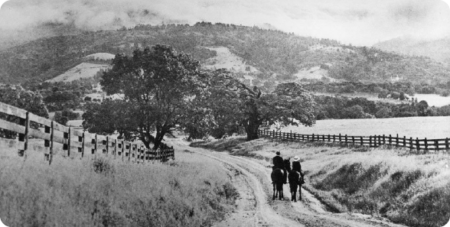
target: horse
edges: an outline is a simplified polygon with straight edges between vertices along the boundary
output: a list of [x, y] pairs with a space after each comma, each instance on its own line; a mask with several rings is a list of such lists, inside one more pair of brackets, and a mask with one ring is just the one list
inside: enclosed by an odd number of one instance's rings
[[[295, 172], [299, 175], [295, 175], [295, 173], [292, 177], [293, 183], [294, 185], [291, 184], [291, 175], [289, 178], [291, 189], [291, 194], [295, 200], [293, 201], [296, 201], [296, 189], [298, 185], [299, 191], [299, 200], [302, 200], [301, 193], [301, 187], [305, 182], [304, 183], [304, 178], [301, 167], [300, 160], [297, 156], [295, 156], [292, 165], [292, 171], [289, 173], [294, 172]], [[296, 181], [296, 185], [295, 183]]]
[[283, 169], [279, 168], [278, 168], [274, 166], [272, 171], [271, 176], [273, 187], [273, 199], [274, 201], [277, 197], [278, 196], [281, 201], [284, 198], [283, 193], [283, 185], [285, 181], [285, 176]]
[[298, 171], [294, 170], [293, 170], [289, 172], [289, 181], [291, 196], [291, 201], [297, 202], [297, 197], [296, 192], [297, 194], [297, 187], [299, 190], [299, 200], [302, 200], [301, 193], [301, 187], [303, 183], [304, 185], [304, 180], [302, 176]]
[[278, 194], [280, 200], [283, 199], [283, 184], [287, 184], [288, 172], [291, 171], [290, 159], [284, 159], [283, 162], [283, 168], [273, 166], [273, 170], [271, 175], [273, 187], [274, 192], [273, 197], [274, 200], [277, 196], [276, 195]]

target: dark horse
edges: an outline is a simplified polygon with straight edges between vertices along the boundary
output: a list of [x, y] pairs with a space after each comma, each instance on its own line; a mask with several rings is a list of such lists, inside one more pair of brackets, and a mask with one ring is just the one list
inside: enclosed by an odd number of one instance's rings
[[301, 167], [300, 160], [296, 155], [292, 164], [292, 171], [289, 172], [289, 180], [291, 195], [291, 200], [295, 202], [297, 201], [296, 197], [297, 187], [299, 190], [299, 200], [303, 199], [302, 198], [301, 195], [301, 187], [303, 183], [304, 185], [304, 178]]
[[299, 195], [299, 200], [302, 200], [301, 193], [301, 187], [304, 182], [304, 180], [302, 176], [298, 171], [294, 170], [293, 170], [289, 172], [289, 180], [291, 196], [291, 201], [297, 202], [297, 197], [296, 192], [297, 194], [297, 189], [298, 187]]
[[276, 199], [278, 194], [279, 199], [282, 200], [284, 196], [283, 195], [283, 184], [286, 184], [287, 182], [288, 173], [291, 169], [290, 161], [291, 160], [287, 159], [283, 161], [283, 168], [275, 167], [274, 165], [271, 176], [273, 187], [274, 192], [273, 195], [273, 199]]
[[271, 175], [272, 182], [273, 186], [273, 199], [274, 201], [277, 197], [278, 196], [280, 200], [282, 200], [284, 196], [283, 195], [283, 185], [285, 181], [285, 175], [283, 169], [274, 167], [273, 168]]

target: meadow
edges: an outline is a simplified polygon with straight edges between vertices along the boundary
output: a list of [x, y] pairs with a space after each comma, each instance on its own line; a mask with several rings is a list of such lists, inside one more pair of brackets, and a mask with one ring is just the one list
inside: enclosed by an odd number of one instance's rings
[[433, 106], [440, 107], [447, 105], [450, 105], [450, 96], [444, 97], [440, 95], [436, 94], [415, 94], [413, 97], [418, 99], [419, 103], [422, 99], [423, 100], [427, 102], [429, 106]]
[[269, 139], [260, 139], [246, 142], [244, 137], [232, 137], [225, 140], [218, 140], [202, 145], [210, 148], [220, 150], [227, 150], [234, 155], [250, 156], [259, 159], [265, 165], [269, 165], [276, 151], [280, 151], [284, 158], [300, 157], [303, 171], [306, 175], [306, 183], [304, 187], [326, 204], [332, 212], [348, 212], [369, 214], [381, 218], [386, 218], [394, 222], [416, 227], [440, 227], [447, 223], [450, 217], [450, 156], [445, 152], [434, 154], [410, 154], [408, 150], [380, 148], [376, 149], [349, 147], [342, 147], [320, 143], [306, 143], [277, 141]]
[[[282, 128], [281, 131], [286, 132], [290, 132], [290, 131], [301, 134], [336, 134], [360, 136], [381, 135], [389, 135], [389, 134], [409, 137], [418, 138], [438, 139], [450, 137], [450, 117], [420, 117], [398, 118], [374, 119], [346, 119], [324, 120], [316, 121], [316, 124], [311, 127], [299, 126], [290, 126]], [[273, 126], [270, 130], [274, 130]]]
[[103, 157], [78, 159], [64, 158], [56, 154], [51, 165], [44, 161], [44, 154], [35, 149], [28, 150], [26, 157], [18, 157], [17, 150], [10, 144], [2, 143], [0, 149], [0, 218], [8, 226], [207, 226], [223, 218], [225, 214], [233, 209], [235, 200], [238, 194], [230, 181], [225, 168], [216, 162], [196, 154], [180, 151], [176, 153], [176, 161], [170, 161], [166, 163], [156, 163], [139, 164], [124, 162]]

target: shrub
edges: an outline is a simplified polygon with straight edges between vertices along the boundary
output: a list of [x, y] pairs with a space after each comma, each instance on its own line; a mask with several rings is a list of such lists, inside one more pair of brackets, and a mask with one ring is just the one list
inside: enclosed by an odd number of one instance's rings
[[98, 173], [102, 173], [106, 174], [113, 173], [113, 168], [111, 164], [110, 164], [108, 160], [101, 158], [97, 158], [99, 159], [95, 159], [92, 164], [94, 172]]

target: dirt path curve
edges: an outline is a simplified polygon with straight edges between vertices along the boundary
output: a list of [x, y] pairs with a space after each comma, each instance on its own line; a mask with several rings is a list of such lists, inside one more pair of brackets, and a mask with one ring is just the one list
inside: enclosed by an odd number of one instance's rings
[[366, 215], [342, 213], [333, 213], [326, 211], [324, 205], [310, 193], [302, 189], [303, 200], [295, 203], [289, 201], [290, 195], [286, 186], [284, 188], [285, 201], [272, 200], [272, 189], [270, 179], [270, 169], [264, 161], [245, 157], [233, 156], [225, 152], [217, 152], [201, 148], [189, 147], [187, 142], [178, 140], [176, 141], [171, 141], [177, 151], [188, 150], [205, 156], [218, 161], [224, 165], [229, 171], [230, 178], [240, 194], [240, 197], [237, 202], [237, 209], [223, 221], [214, 225], [218, 227], [231, 226], [285, 226], [328, 227], [367, 227], [371, 226], [382, 227], [401, 227], [402, 225], [395, 224]]

